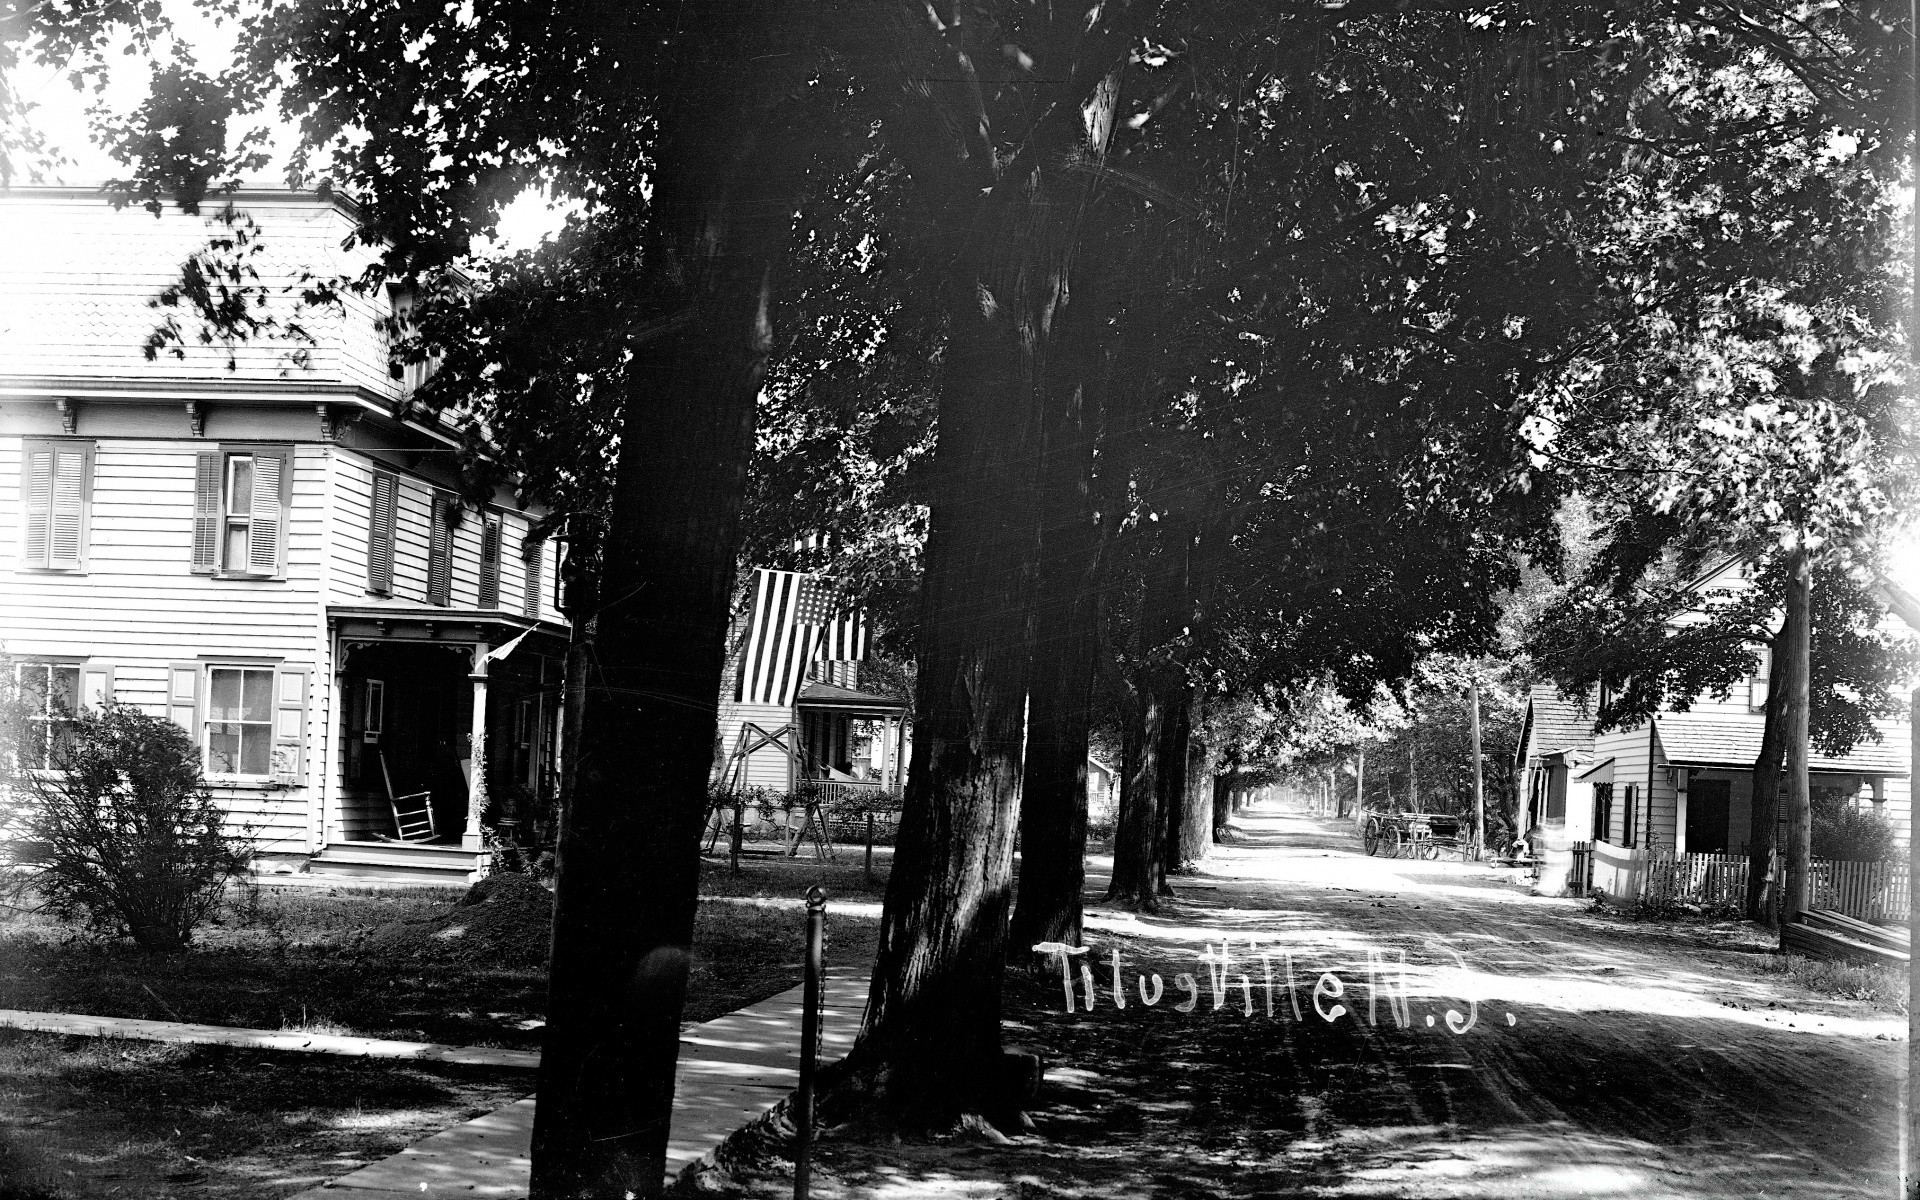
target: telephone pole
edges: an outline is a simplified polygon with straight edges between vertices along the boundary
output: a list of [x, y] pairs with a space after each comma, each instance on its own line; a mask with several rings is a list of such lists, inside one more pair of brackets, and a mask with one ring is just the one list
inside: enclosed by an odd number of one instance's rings
[[1479, 700], [1477, 681], [1469, 681], [1469, 727], [1473, 774], [1474, 821], [1473, 826], [1473, 850], [1476, 860], [1483, 856], [1485, 837], [1485, 822]]

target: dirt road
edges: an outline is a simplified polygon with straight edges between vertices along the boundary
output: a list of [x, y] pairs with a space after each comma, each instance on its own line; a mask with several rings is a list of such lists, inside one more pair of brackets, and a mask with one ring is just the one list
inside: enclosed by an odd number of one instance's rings
[[[1048, 1091], [1032, 1132], [1008, 1145], [826, 1143], [824, 1195], [1577, 1197], [1892, 1197], [1905, 1019], [1858, 1002], [1819, 1000], [1761, 968], [1766, 942], [1738, 926], [1644, 925], [1587, 913], [1582, 902], [1536, 898], [1484, 865], [1368, 858], [1342, 824], [1272, 811], [1249, 817], [1245, 844], [1219, 848], [1166, 912], [1149, 917], [1090, 908], [1087, 955], [1075, 961], [1072, 1014], [1057, 970], [1014, 980], [1010, 1035], [1049, 1057]], [[1405, 1025], [1393, 1013], [1400, 954], [1405, 953]], [[1215, 991], [1222, 942], [1231, 959]]]

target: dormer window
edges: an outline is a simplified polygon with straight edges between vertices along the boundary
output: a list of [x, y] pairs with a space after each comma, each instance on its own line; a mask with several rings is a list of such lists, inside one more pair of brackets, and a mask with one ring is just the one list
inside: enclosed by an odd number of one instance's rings
[[[389, 285], [388, 289], [395, 342], [401, 342], [413, 336], [416, 331], [414, 319], [417, 295], [413, 289], [398, 285]], [[416, 391], [436, 373], [440, 364], [440, 356], [435, 354], [422, 361], [395, 363], [403, 394], [410, 395]]]

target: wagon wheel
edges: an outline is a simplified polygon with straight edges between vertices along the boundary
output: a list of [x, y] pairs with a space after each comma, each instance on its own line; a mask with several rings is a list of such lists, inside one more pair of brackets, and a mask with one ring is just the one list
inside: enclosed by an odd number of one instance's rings
[[1396, 826], [1390, 826], [1385, 830], [1386, 856], [1392, 858], [1400, 857], [1405, 840], [1405, 836], [1402, 830]]
[[1363, 839], [1366, 854], [1370, 856], [1377, 854], [1381, 839], [1381, 832], [1379, 824], [1376, 820], [1368, 820], [1364, 826]]
[[1416, 844], [1416, 851], [1420, 858], [1429, 861], [1437, 860], [1440, 853], [1440, 843], [1430, 835], [1420, 839]]

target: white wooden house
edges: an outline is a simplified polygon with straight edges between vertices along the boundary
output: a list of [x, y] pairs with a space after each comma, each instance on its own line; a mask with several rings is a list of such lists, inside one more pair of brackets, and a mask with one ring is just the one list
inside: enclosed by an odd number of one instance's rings
[[[1636, 896], [1643, 885], [1649, 860], [1655, 854], [1745, 853], [1750, 839], [1752, 767], [1761, 745], [1768, 680], [1763, 649], [1761, 669], [1725, 697], [1701, 696], [1684, 712], [1663, 711], [1636, 727], [1593, 735], [1591, 716], [1546, 685], [1536, 685], [1530, 697], [1519, 755], [1522, 800], [1541, 825], [1546, 855], [1540, 889], [1552, 895], [1568, 892], [1574, 844], [1592, 845], [1592, 885], [1615, 897]], [[1910, 734], [1907, 721], [1878, 721], [1880, 741], [1863, 741], [1845, 756], [1827, 756], [1812, 748], [1809, 758], [1810, 787], [1839, 792], [1855, 807], [1884, 814], [1902, 846], [1908, 843]], [[1737, 592], [1750, 583], [1738, 564], [1727, 561], [1702, 574], [1693, 586], [1704, 595]]]
[[[63, 704], [93, 704], [110, 697], [171, 717], [195, 737], [215, 796], [253, 834], [268, 871], [404, 878], [462, 878], [478, 870], [486, 827], [528, 819], [553, 784], [564, 627], [552, 601], [556, 546], [528, 536], [541, 513], [504, 491], [480, 502], [461, 497], [453, 467], [456, 432], [408, 405], [409, 382], [389, 377], [381, 297], [298, 314], [313, 343], [259, 339], [225, 348], [196, 345], [193, 321], [181, 315], [186, 354], [147, 359], [141, 346], [165, 311], [149, 304], [219, 225], [205, 216], [112, 209], [96, 192], [22, 187], [0, 197], [8, 250], [0, 259], [0, 642], [52, 721]], [[354, 220], [344, 199], [263, 190], [234, 196], [263, 236], [255, 266], [275, 292], [301, 275], [356, 274], [368, 253], [341, 249]], [[434, 821], [433, 836], [400, 841], [390, 796], [424, 793]], [[288, 318], [290, 299], [280, 293], [267, 311]]]

